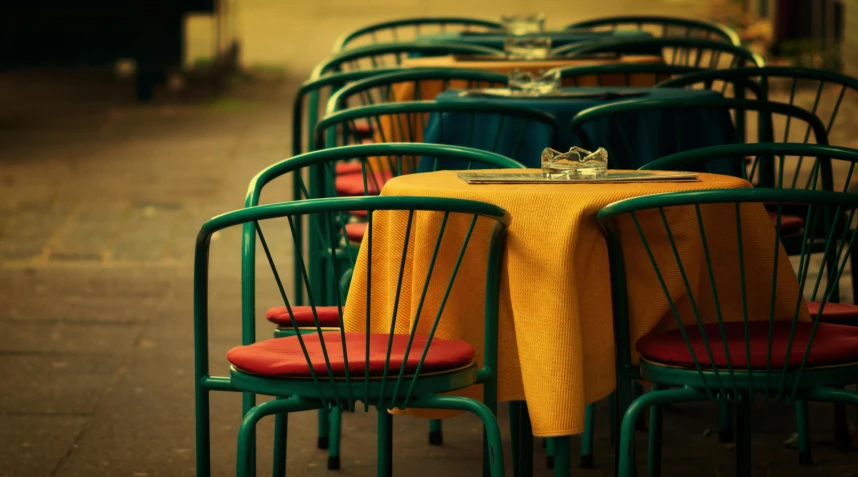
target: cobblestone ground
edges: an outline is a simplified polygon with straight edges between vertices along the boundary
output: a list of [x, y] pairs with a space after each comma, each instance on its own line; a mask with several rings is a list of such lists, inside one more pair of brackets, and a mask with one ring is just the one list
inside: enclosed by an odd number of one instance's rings
[[[0, 75], [0, 312], [0, 475], [10, 477], [71, 476], [188, 476], [194, 469], [190, 256], [196, 231], [206, 217], [241, 206], [246, 183], [259, 169], [287, 155], [292, 79], [237, 81], [226, 95], [177, 98], [145, 106], [131, 104], [131, 87], [100, 72], [56, 75], [43, 72]], [[833, 432], [829, 406], [812, 407], [816, 466], [798, 467], [796, 453], [782, 444], [794, 429], [789, 406], [767, 406], [754, 415], [756, 471], [758, 476], [858, 476], [858, 454], [840, 452], [826, 442]], [[424, 421], [396, 418], [395, 469], [398, 475], [477, 475], [480, 428], [475, 420], [464, 417], [445, 421], [445, 446], [427, 446]], [[732, 476], [733, 450], [715, 439], [716, 413], [710, 405], [676, 406], [666, 411], [665, 476]], [[224, 370], [224, 352], [238, 341], [239, 298], [238, 233], [220, 235], [213, 244], [212, 369]], [[374, 474], [374, 415], [361, 413], [345, 416], [342, 475], [365, 476]], [[290, 418], [289, 473], [294, 476], [337, 475], [324, 469], [324, 453], [315, 449], [315, 415], [303, 412]], [[240, 402], [233, 395], [216, 395], [213, 401], [213, 468], [216, 475], [230, 475], [234, 465], [234, 440]], [[597, 415], [596, 468], [575, 473], [590, 476], [610, 475], [612, 461], [607, 432], [607, 408], [601, 403]], [[260, 425], [260, 472], [268, 473], [271, 435], [270, 424]], [[266, 200], [286, 199], [289, 188], [273, 186]], [[537, 448], [536, 475], [546, 475], [542, 451]], [[273, 288], [262, 288], [260, 310], [274, 294]], [[260, 338], [270, 329], [260, 322]]]

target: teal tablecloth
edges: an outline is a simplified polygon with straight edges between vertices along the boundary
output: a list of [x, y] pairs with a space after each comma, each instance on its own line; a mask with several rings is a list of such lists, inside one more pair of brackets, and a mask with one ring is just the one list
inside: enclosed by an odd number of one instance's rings
[[[652, 34], [645, 31], [628, 30], [606, 31], [571, 31], [546, 32], [552, 39], [552, 47], [555, 48], [575, 43], [613, 39], [650, 38]], [[499, 33], [473, 32], [452, 32], [422, 35], [417, 37], [418, 41], [464, 43], [493, 48], [500, 50], [504, 49], [504, 40], [507, 35]]]
[[[532, 108], [551, 114], [557, 119], [560, 126], [557, 138], [552, 144], [548, 128], [530, 126], [523, 138], [521, 132], [526, 123], [521, 120], [504, 120], [502, 125], [499, 118], [484, 114], [476, 122], [468, 113], [446, 113], [442, 124], [435, 115], [430, 118], [424, 131], [424, 142], [466, 146], [492, 151], [512, 157], [528, 167], [540, 168], [540, 152], [548, 145], [563, 152], [576, 145], [592, 150], [598, 147], [605, 147], [609, 154], [609, 167], [613, 169], [636, 169], [652, 160], [677, 152], [695, 148], [735, 143], [736, 134], [728, 110], [657, 110], [624, 114], [620, 116], [588, 122], [582, 131], [573, 131], [570, 125], [572, 118], [579, 112], [594, 106], [620, 101], [649, 98], [654, 99], [698, 98], [721, 97], [718, 92], [708, 90], [615, 88], [571, 88], [563, 90], [578, 93], [633, 92], [640, 96], [612, 99], [572, 98], [459, 96], [459, 91], [449, 90], [436, 97], [437, 102], [484, 102]], [[456, 162], [443, 162], [439, 167], [451, 169], [461, 168]], [[499, 128], [501, 141], [488, 143]], [[715, 168], [717, 172], [735, 174], [736, 170]], [[428, 165], [421, 164], [418, 170], [428, 170]], [[467, 114], [457, 121], [456, 114]]]

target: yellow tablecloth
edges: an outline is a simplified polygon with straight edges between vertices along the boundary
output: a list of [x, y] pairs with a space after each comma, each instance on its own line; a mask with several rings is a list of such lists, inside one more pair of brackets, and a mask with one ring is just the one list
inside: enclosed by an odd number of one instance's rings
[[[744, 179], [701, 173], [699, 182], [684, 183], [489, 185], [469, 185], [457, 177], [455, 170], [400, 176], [387, 183], [381, 195], [451, 197], [484, 201], [503, 207], [513, 216], [506, 243], [501, 287], [499, 349], [499, 400], [527, 400], [535, 435], [544, 436], [570, 435], [583, 432], [584, 406], [608, 395], [615, 387], [615, 355], [608, 256], [605, 238], [594, 217], [603, 206], [621, 199], [664, 192], [752, 187]], [[674, 321], [637, 234], [623, 234], [623, 240], [631, 240], [625, 259], [630, 277], [628, 298], [632, 319], [632, 341], [653, 330], [671, 328]], [[767, 320], [772, 268], [772, 253], [752, 253], [756, 250], [770, 250], [774, 238], [772, 225], [762, 205], [743, 205], [743, 234], [749, 297], [766, 297], [751, 301], [749, 313]], [[483, 291], [467, 284], [483, 284], [484, 267], [468, 266], [461, 270], [443, 318], [437, 337], [466, 339], [477, 348], [477, 361], [482, 363]], [[396, 286], [383, 280], [386, 268], [378, 254], [401, 241], [405, 230], [404, 213], [375, 213], [373, 239], [374, 258], [372, 307], [373, 331], [387, 333]], [[718, 256], [728, 257], [715, 266], [723, 313], [740, 317], [738, 287], [720, 289], [721, 284], [738, 283], [738, 277], [718, 275], [723, 265], [737, 259], [733, 207], [709, 206], [704, 207], [708, 246]], [[668, 216], [682, 257], [702, 255], [694, 209], [685, 207], [668, 210]], [[405, 275], [425, 271], [430, 253], [421, 253], [437, 238], [437, 221], [415, 221], [414, 240]], [[783, 253], [779, 264], [778, 299], [783, 302], [777, 316], [791, 317], [798, 287], [788, 260]], [[345, 325], [348, 330], [365, 329], [365, 294], [351, 293], [346, 306]], [[401, 300], [397, 329], [406, 333], [420, 287], [404, 288], [413, 298]], [[350, 287], [355, 290], [366, 289], [366, 247], [362, 247]], [[695, 288], [710, 287], [702, 264], [700, 270], [686, 269]], [[665, 277], [676, 299], [685, 292], [678, 275]], [[665, 239], [654, 250], [659, 262], [671, 255]], [[641, 219], [660, 228], [658, 214]], [[464, 394], [479, 398], [480, 389], [468, 389]], [[439, 262], [455, 260], [455, 256], [439, 257]], [[429, 294], [429, 300], [437, 300], [441, 292]], [[641, 253], [627, 253], [637, 246]], [[688, 300], [677, 300], [683, 308]]]

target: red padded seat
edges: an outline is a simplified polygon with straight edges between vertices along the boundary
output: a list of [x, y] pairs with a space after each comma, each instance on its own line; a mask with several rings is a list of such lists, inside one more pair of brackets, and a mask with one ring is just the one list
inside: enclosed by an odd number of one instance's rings
[[365, 138], [373, 136], [373, 131], [369, 123], [356, 123], [352, 128], [352, 132], [359, 137]]
[[[228, 361], [238, 368], [253, 374], [272, 377], [307, 377], [311, 375], [301, 345], [296, 336], [266, 340], [245, 346], [234, 347], [227, 354]], [[369, 369], [372, 376], [383, 375], [390, 335], [382, 333], [369, 334], [369, 342], [364, 332], [346, 332], [345, 338], [349, 369], [352, 379], [363, 376], [366, 363], [366, 349], [369, 344]], [[475, 349], [468, 342], [434, 338], [421, 369], [421, 374], [426, 373], [457, 370], [470, 364], [475, 356]], [[302, 338], [316, 374], [326, 374], [327, 370], [320, 339], [324, 341], [331, 367], [336, 376], [345, 376], [345, 363], [340, 331], [322, 333], [322, 338], [317, 334], [303, 334]], [[405, 359], [405, 352], [410, 335], [393, 335], [391, 350], [390, 368], [397, 372]], [[411, 374], [415, 371], [428, 339], [426, 335], [415, 335], [406, 363], [406, 373]]]
[[[781, 214], [781, 236], [791, 235], [801, 233], [803, 230], [805, 223], [803, 219], [799, 217]], [[768, 212], [773, 226], [777, 226], [777, 212]]]
[[380, 188], [389, 180], [393, 177], [392, 173], [387, 171], [375, 172], [375, 180], [372, 180], [372, 174], [367, 174], [366, 192], [365, 192], [363, 174], [350, 174], [337, 176], [335, 182], [335, 187], [336, 191], [339, 196], [353, 196], [376, 195], [380, 192]]
[[[339, 311], [337, 306], [317, 306], [315, 309], [321, 326], [338, 328], [340, 327], [339, 316]], [[266, 320], [283, 327], [293, 327], [292, 322], [286, 306], [270, 308], [266, 314]], [[292, 311], [296, 322], [299, 327], [315, 327], [315, 325], [312, 307], [308, 306], [293, 306]]]
[[356, 174], [360, 174], [362, 171], [362, 161], [351, 161], [347, 162], [341, 162], [336, 164], [335, 168], [335, 172], [337, 175]]
[[350, 211], [350, 214], [360, 218], [364, 218], [368, 217], [368, 211], [364, 210], [357, 210], [353, 211]]
[[350, 223], [346, 224], [345, 229], [346, 235], [350, 241], [355, 242], [361, 242], [366, 232], [367, 226], [368, 225], [365, 221], [361, 223]]
[[[820, 318], [823, 322], [833, 323], [854, 322], [858, 323], [858, 305], [839, 303], [829, 303], [825, 304], [822, 315]], [[813, 316], [819, 316], [820, 302], [807, 302], [809, 312]]]
[[[858, 327], [819, 323], [807, 362], [808, 366], [822, 366], [858, 362]], [[677, 366], [695, 368], [686, 342], [678, 329], [664, 333], [651, 333], [638, 340], [635, 347], [647, 360]], [[797, 323], [791, 351], [787, 357], [787, 346], [792, 322], [776, 322], [773, 331], [771, 361], [773, 367], [783, 366], [785, 360], [794, 368], [801, 363], [813, 324], [807, 322]], [[750, 360], [751, 368], [765, 368], [767, 363], [769, 321], [749, 322]], [[724, 323], [732, 366], [739, 368], [747, 368], [747, 359], [745, 345], [744, 322]], [[718, 323], [703, 325], [717, 367], [727, 367], [727, 361]], [[710, 360], [697, 324], [685, 327], [698, 361], [703, 367], [711, 367]]]

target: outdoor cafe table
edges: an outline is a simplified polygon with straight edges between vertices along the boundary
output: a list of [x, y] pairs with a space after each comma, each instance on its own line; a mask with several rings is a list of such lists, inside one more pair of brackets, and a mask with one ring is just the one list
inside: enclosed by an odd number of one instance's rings
[[[526, 400], [535, 435], [545, 437], [577, 434], [583, 432], [585, 406], [606, 396], [615, 389], [615, 352], [607, 244], [595, 217], [600, 208], [620, 199], [663, 192], [752, 187], [747, 181], [730, 176], [699, 174], [700, 182], [608, 184], [512, 184], [470, 185], [459, 178], [454, 170], [400, 176], [386, 183], [381, 195], [448, 197], [485, 201], [506, 209], [512, 215], [503, 258], [499, 314], [498, 400]], [[477, 242], [469, 247], [435, 337], [467, 340], [477, 349], [476, 362], [482, 364], [484, 295], [473, 284], [484, 283], [486, 244]], [[624, 248], [627, 273], [636, 278], [628, 283], [628, 301], [631, 318], [631, 344], [648, 332], [668, 330], [673, 319], [650, 263], [635, 234], [624, 234], [620, 235], [635, 242]], [[742, 205], [742, 227], [749, 316], [768, 320], [769, 301], [773, 263], [772, 254], [748, 253], [752, 250], [770, 248], [775, 233], [763, 205]], [[372, 332], [388, 333], [396, 286], [383, 286], [388, 267], [398, 273], [399, 259], [392, 266], [382, 260], [389, 247], [402, 243], [408, 214], [380, 211], [373, 214]], [[412, 284], [422, 284], [440, 220], [421, 220], [415, 216], [403, 277]], [[708, 246], [713, 255], [736, 257], [737, 249], [732, 206], [702, 206]], [[697, 254], [703, 262], [698, 225], [693, 207], [666, 210], [684, 265]], [[742, 318], [739, 279], [713, 264], [723, 316]], [[798, 285], [785, 253], [778, 266], [778, 317], [792, 317]], [[408, 332], [423, 285], [404, 286], [397, 321], [397, 331]], [[365, 331], [366, 297], [361, 293], [350, 294], [345, 307], [345, 328], [350, 331]], [[366, 290], [366, 247], [362, 245], [351, 283], [352, 289]], [[680, 275], [667, 273], [664, 278], [680, 307], [688, 306]], [[698, 263], [700, 269], [685, 268], [692, 284], [704, 296], [709, 284], [704, 264]], [[658, 260], [673, 258], [667, 239], [653, 242], [653, 253]], [[644, 227], [662, 227], [660, 215], [639, 215]], [[704, 321], [713, 321], [711, 301], [698, 301]], [[475, 386], [458, 392], [479, 399], [481, 388]], [[430, 288], [426, 300], [438, 300], [444, 291]], [[452, 256], [438, 256], [437, 268], [457, 259]], [[461, 224], [451, 218], [446, 227], [468, 228], [464, 217]], [[438, 416], [421, 410], [409, 411], [428, 418]], [[431, 320], [421, 320], [419, 330]], [[397, 258], [402, 245], [396, 245]]]
[[[569, 66], [591, 66], [595, 65], [628, 63], [645, 64], [664, 64], [662, 56], [650, 55], [634, 55], [614, 57], [593, 57], [567, 58], [563, 57], [534, 60], [512, 60], [489, 57], [484, 58], [476, 57], [462, 57], [454, 55], [447, 56], [419, 57], [406, 58], [402, 61], [401, 68], [451, 67], [473, 69], [506, 73], [517, 69], [525, 71], [536, 72], [553, 68]], [[596, 85], [594, 76], [592, 85]]]
[[[588, 30], [566, 30], [562, 31], [551, 31], [533, 34], [539, 36], [549, 36], [552, 41], [552, 48], [578, 43], [594, 41], [613, 40], [640, 39], [653, 37], [650, 32], [634, 30], [594, 31]], [[499, 32], [458, 31], [460, 32], [449, 32], [421, 35], [417, 37], [418, 41], [453, 43], [463, 43], [503, 50], [504, 42], [509, 35]]]
[[[522, 144], [518, 144], [520, 133], [526, 127], [525, 121], [484, 114], [475, 122], [468, 112], [444, 113], [443, 125], [437, 114], [429, 117], [423, 132], [423, 142], [465, 146], [494, 151], [512, 157], [528, 167], [540, 167], [540, 153], [547, 145], [566, 152], [571, 146], [605, 147], [609, 154], [609, 167], [619, 169], [636, 169], [660, 157], [684, 150], [735, 143], [735, 132], [729, 111], [721, 109], [678, 109], [641, 111], [624, 115], [623, 119], [604, 118], [586, 123], [582, 131], [573, 131], [570, 125], [574, 115], [591, 107], [623, 101], [640, 99], [661, 100], [721, 98], [717, 91], [667, 88], [562, 88], [562, 93], [580, 94], [580, 97], [539, 97], [468, 95], [456, 90], [445, 91], [436, 97], [437, 103], [463, 103], [474, 102], [524, 107], [548, 113], [557, 119], [559, 128], [556, 140], [552, 144], [548, 128], [535, 125], [528, 128]], [[616, 153], [626, 150], [625, 144], [637, 144], [635, 157], [624, 157]], [[504, 130], [500, 144], [491, 143], [489, 138], [495, 138], [499, 128]], [[457, 167], [448, 160], [438, 167], [452, 169]], [[683, 137], [678, 142], [676, 131], [684, 131]], [[486, 138], [486, 144], [480, 144], [479, 138]], [[647, 127], [656, 124], [659, 128]]]

